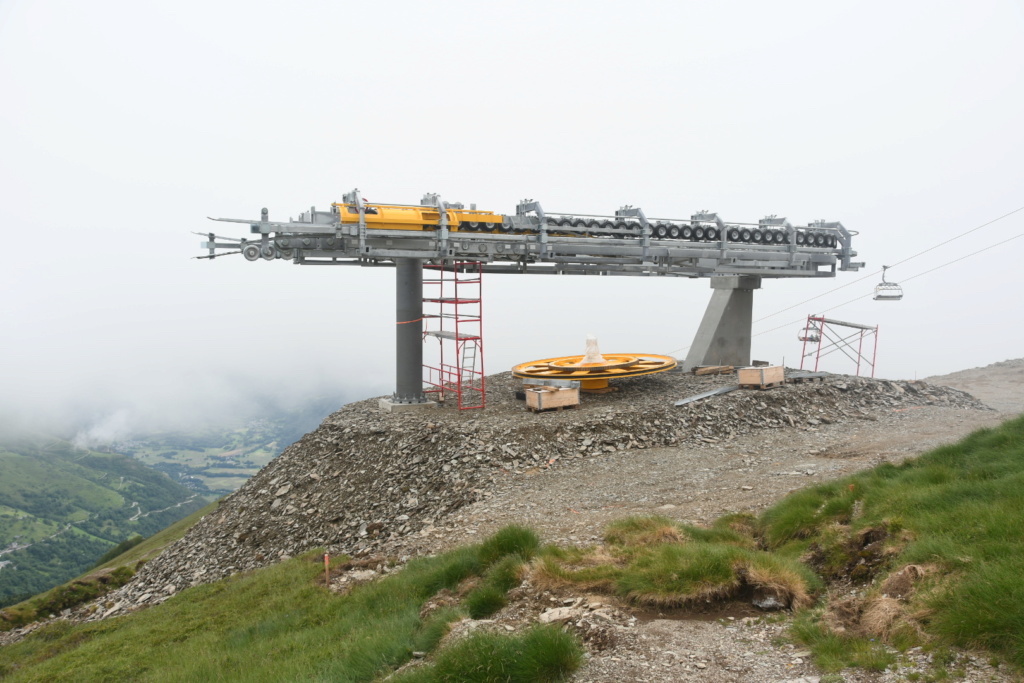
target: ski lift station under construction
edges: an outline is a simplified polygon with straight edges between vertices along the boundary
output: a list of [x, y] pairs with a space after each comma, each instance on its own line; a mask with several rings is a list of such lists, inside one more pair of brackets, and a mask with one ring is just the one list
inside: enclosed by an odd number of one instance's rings
[[[289, 221], [271, 221], [265, 208], [258, 219], [213, 219], [248, 226], [248, 237], [224, 237], [205, 232], [204, 259], [238, 252], [248, 261], [288, 260], [299, 265], [394, 267], [396, 276], [396, 384], [393, 396], [381, 402], [386, 410], [412, 409], [455, 398], [460, 409], [485, 407], [482, 320], [482, 278], [489, 273], [707, 278], [713, 293], [683, 364], [683, 370], [710, 364], [741, 366], [750, 364], [753, 294], [765, 279], [835, 277], [838, 271], [856, 271], [865, 264], [856, 262], [852, 242], [855, 233], [838, 222], [817, 221], [796, 226], [784, 218], [769, 216], [754, 223], [727, 223], [716, 214], [702, 211], [685, 218], [649, 218], [642, 209], [628, 205], [606, 215], [544, 210], [539, 201], [522, 200], [509, 215], [444, 201], [436, 194], [426, 194], [418, 205], [367, 203], [356, 189], [325, 211], [312, 208]], [[427, 339], [440, 343], [439, 363], [425, 365], [423, 350]], [[884, 298], [894, 299], [894, 290], [885, 289]], [[639, 353], [637, 363], [654, 362]]]

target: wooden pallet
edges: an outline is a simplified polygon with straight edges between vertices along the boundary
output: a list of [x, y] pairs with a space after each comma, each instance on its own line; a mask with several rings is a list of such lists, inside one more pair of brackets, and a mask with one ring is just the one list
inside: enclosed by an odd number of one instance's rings
[[782, 386], [786, 383], [783, 381], [781, 382], [776, 382], [761, 384], [741, 384], [739, 385], [741, 389], [747, 389], [766, 390]]
[[735, 369], [734, 366], [728, 365], [726, 366], [699, 366], [693, 368], [692, 373], [697, 376], [724, 374], [732, 373]]
[[827, 374], [823, 372], [819, 372], [815, 373], [809, 373], [789, 375], [786, 379], [787, 382], [799, 383], [810, 382], [822, 382]]
[[564, 409], [568, 408], [570, 409], [578, 407], [578, 404], [572, 405], [559, 406], [547, 408], [536, 408], [529, 406], [526, 407], [530, 412], [535, 413], [556, 412], [560, 412]]

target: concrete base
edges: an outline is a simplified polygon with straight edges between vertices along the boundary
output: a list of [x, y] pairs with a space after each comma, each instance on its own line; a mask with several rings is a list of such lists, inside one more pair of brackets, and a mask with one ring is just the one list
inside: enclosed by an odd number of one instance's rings
[[417, 403], [400, 403], [387, 398], [381, 398], [378, 405], [382, 412], [405, 412], [431, 408], [436, 408], [438, 404], [433, 401], [428, 401]]
[[748, 366], [750, 361], [753, 297], [753, 290], [761, 287], [761, 278], [754, 276], [711, 277], [712, 296], [683, 365], [683, 370], [687, 371], [699, 366], [716, 365]]

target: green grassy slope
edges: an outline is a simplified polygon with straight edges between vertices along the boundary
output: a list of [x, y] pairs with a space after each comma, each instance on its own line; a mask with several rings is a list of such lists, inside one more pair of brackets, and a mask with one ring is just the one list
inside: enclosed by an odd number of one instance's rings
[[[480, 545], [464, 547], [440, 556], [414, 560], [399, 572], [339, 595], [325, 591], [321, 557], [314, 553], [252, 573], [187, 590], [166, 603], [117, 619], [77, 626], [59, 621], [20, 643], [0, 648], [0, 676], [12, 681], [86, 680], [195, 681], [215, 680], [234, 681], [372, 681], [413, 659], [413, 653], [434, 651], [451, 622], [467, 615], [475, 596], [487, 590], [506, 591], [517, 570], [537, 546], [536, 537], [526, 529], [505, 529]], [[553, 627], [533, 630], [519, 636], [479, 637], [432, 661], [404, 680], [427, 681], [532, 681], [559, 680], [579, 665], [582, 652], [574, 638]], [[442, 589], [452, 590], [463, 599], [456, 605], [423, 614], [425, 601]], [[501, 603], [492, 603], [489, 615]]]
[[[900, 647], [926, 641], [991, 650], [1024, 672], [1024, 515], [1024, 417], [1018, 417], [994, 429], [980, 430], [957, 444], [946, 446], [898, 466], [883, 465], [836, 482], [793, 494], [763, 516], [765, 538], [777, 552], [790, 555], [804, 553], [826, 577], [850, 578], [871, 586], [860, 609], [862, 617], [847, 629]], [[820, 654], [838, 655], [851, 644], [810, 626], [804, 633], [809, 644], [820, 645]], [[903, 574], [915, 577], [909, 589], [889, 571], [909, 567]]]
[[9, 604], [68, 580], [84, 571], [109, 549], [134, 534], [149, 536], [206, 504], [205, 500], [162, 474], [124, 455], [76, 449], [65, 441], [39, 436], [0, 440], [0, 605]]
[[159, 555], [165, 548], [181, 537], [204, 516], [217, 508], [218, 502], [213, 502], [148, 538], [142, 539], [136, 536], [123, 543], [131, 546], [123, 552], [116, 553], [116, 546], [110, 550], [117, 554], [105, 561], [101, 560], [82, 574], [67, 582], [0, 610], [0, 630], [15, 628], [60, 612], [65, 608], [78, 606], [101, 596], [125, 583], [140, 565]]

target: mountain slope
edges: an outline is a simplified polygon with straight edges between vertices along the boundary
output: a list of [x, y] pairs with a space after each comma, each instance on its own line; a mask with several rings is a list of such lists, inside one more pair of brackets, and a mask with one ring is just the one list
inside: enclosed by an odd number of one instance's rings
[[161, 473], [124, 455], [77, 449], [63, 440], [36, 435], [0, 439], [0, 605], [9, 604], [77, 576], [110, 548], [136, 533], [147, 537], [204, 505], [206, 501]]
[[516, 383], [508, 372], [488, 377], [490, 395], [485, 415], [443, 409], [419, 413], [381, 413], [372, 399], [347, 405], [285, 451], [160, 556], [147, 564], [117, 596], [125, 608], [240, 571], [268, 565], [318, 546], [357, 556], [384, 550], [402, 555], [410, 545], [436, 532], [442, 520], [460, 508], [484, 499], [495, 486], [512, 478], [559, 470], [577, 461], [599, 460], [612, 453], [713, 443], [749, 433], [802, 429], [863, 420], [864, 411], [931, 405], [983, 408], [975, 399], [958, 391], [913, 383], [900, 383], [836, 376], [816, 385], [788, 385], [769, 392], [738, 392], [679, 410], [673, 402], [728, 382], [728, 378], [671, 373], [622, 381], [614, 394], [591, 395], [576, 409], [555, 415], [526, 413], [512, 390]]
[[1021, 390], [1024, 385], [1024, 358], [998, 362], [984, 367], [958, 371], [945, 375], [926, 378], [924, 381], [933, 384], [952, 387], [972, 394], [996, 410], [1013, 415], [1024, 412], [1024, 397]]

